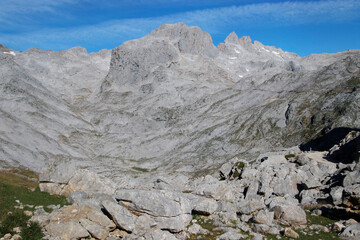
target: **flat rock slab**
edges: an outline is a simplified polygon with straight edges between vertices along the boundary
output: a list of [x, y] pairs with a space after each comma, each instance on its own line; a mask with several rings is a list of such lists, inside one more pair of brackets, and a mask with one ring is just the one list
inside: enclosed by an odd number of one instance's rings
[[186, 197], [179, 193], [162, 191], [131, 190], [123, 189], [116, 191], [115, 196], [117, 200], [129, 202], [129, 208], [140, 213], [145, 213], [155, 217], [175, 217], [184, 214], [190, 214], [192, 209], [191, 208], [190, 202]]

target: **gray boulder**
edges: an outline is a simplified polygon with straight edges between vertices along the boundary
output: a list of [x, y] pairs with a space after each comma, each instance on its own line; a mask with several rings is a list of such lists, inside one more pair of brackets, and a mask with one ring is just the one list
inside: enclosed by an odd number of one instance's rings
[[343, 180], [343, 186], [345, 187], [355, 184], [360, 184], [360, 170], [358, 170], [351, 172], [347, 173], [344, 179]]
[[303, 225], [307, 223], [305, 211], [300, 207], [299, 206], [285, 205], [278, 205], [280, 206], [276, 206], [272, 209], [274, 212], [275, 219], [278, 219], [283, 221], [291, 225], [296, 226]]
[[192, 209], [189, 200], [183, 195], [179, 193], [163, 191], [164, 190], [157, 191], [137, 190], [133, 190], [121, 189], [116, 191], [115, 198], [120, 201], [124, 201], [128, 202], [128, 207], [135, 211], [139, 213], [145, 213], [155, 217], [175, 217], [184, 214], [190, 214]]
[[255, 214], [253, 218], [253, 221], [256, 223], [261, 224], [272, 225], [272, 224], [274, 217], [274, 212], [270, 212], [266, 210], [261, 210]]
[[98, 224], [91, 221], [87, 219], [80, 219], [80, 223], [91, 235], [92, 236], [98, 239], [104, 239], [108, 236], [109, 232], [108, 230]]
[[45, 227], [46, 230], [50, 236], [55, 237], [60, 237], [67, 240], [85, 238], [89, 236], [88, 232], [79, 222], [74, 220], [69, 220], [71, 221], [61, 222], [52, 222]]
[[353, 224], [345, 228], [345, 229], [341, 234], [341, 236], [350, 239], [359, 239], [360, 237], [360, 223], [355, 223], [357, 224]]
[[112, 219], [118, 227], [125, 230], [129, 232], [132, 232], [135, 228], [135, 220], [136, 220], [133, 216], [125, 207], [120, 204], [115, 203], [111, 201], [104, 201], [102, 204], [105, 210], [111, 215]]

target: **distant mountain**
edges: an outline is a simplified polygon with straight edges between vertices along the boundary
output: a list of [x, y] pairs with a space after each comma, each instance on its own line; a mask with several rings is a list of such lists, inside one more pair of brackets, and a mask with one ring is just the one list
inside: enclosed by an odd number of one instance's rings
[[209, 34], [198, 28], [180, 24], [163, 25], [145, 37], [126, 42], [111, 51], [103, 50], [97, 53], [86, 54], [86, 50], [79, 47], [57, 52], [33, 49], [23, 52], [13, 51], [0, 45], [0, 166], [24, 166], [38, 171], [59, 162], [71, 161], [106, 175], [114, 177], [137, 167], [155, 171], [183, 172], [211, 171], [233, 157], [255, 157], [260, 153], [301, 144], [305, 147], [314, 147], [311, 141], [336, 129], [346, 132], [354, 129], [359, 131], [360, 61], [360, 49], [333, 54], [321, 54], [304, 57], [262, 44], [247, 37], [239, 38], [232, 32], [221, 45], [215, 47]]

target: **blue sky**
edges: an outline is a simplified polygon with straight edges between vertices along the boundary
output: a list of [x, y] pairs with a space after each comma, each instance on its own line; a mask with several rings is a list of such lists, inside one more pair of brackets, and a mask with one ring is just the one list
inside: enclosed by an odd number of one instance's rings
[[105, 48], [112, 49], [125, 41], [144, 36], [164, 23], [170, 23], [183, 22], [192, 26], [197, 25], [203, 30], [210, 33], [215, 45], [221, 43], [231, 31], [235, 31], [239, 37], [246, 35], [267, 45], [272, 45], [303, 56], [315, 53], [344, 51], [348, 49], [360, 49], [360, 0], [284, 1], [278, 0], [273, 1], [259, 0], [255, 1], [241, 0], [107, 0], [100, 1], [95, 0], [0, 0], [0, 43], [10, 48], [21, 51], [34, 47], [44, 49], [60, 50], [78, 46], [84, 47], [90, 52], [98, 51]]

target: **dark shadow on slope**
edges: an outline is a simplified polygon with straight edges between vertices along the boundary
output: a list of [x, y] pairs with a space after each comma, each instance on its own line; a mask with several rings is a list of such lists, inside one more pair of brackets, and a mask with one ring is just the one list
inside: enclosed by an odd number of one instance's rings
[[347, 164], [354, 162], [352, 161], [357, 161], [359, 160], [360, 142], [360, 136], [358, 136], [340, 147], [340, 148], [334, 151], [330, 154], [329, 153], [328, 158], [330, 161], [337, 162], [341, 162]]
[[317, 151], [327, 151], [335, 145], [339, 143], [342, 139], [344, 139], [349, 132], [354, 131], [360, 131], [360, 129], [359, 129], [341, 127], [339, 128], [335, 128], [328, 132], [323, 134], [321, 137], [312, 140], [306, 143], [304, 143], [300, 145], [300, 149], [303, 151], [308, 151], [312, 150]]

